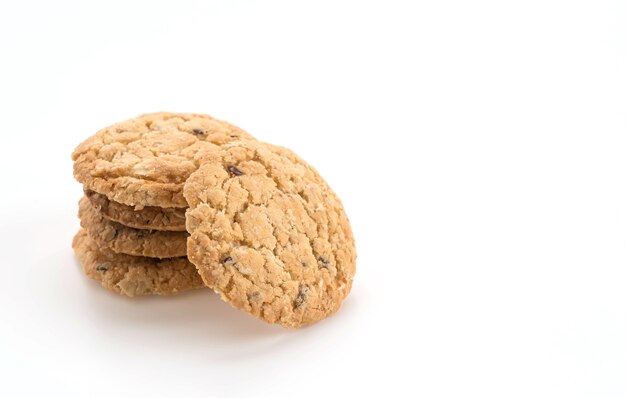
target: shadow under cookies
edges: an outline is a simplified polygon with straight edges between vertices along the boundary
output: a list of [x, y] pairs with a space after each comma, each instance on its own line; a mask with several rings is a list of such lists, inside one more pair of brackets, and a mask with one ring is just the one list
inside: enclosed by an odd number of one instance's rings
[[[231, 359], [258, 355], [262, 352], [268, 352], [269, 347], [280, 346], [287, 344], [306, 328], [301, 330], [289, 330], [276, 325], [271, 325], [233, 308], [222, 300], [211, 289], [201, 289], [170, 296], [149, 296], [130, 298], [118, 295], [103, 288], [97, 283], [85, 277], [85, 282], [88, 286], [84, 290], [85, 298], [93, 310], [92, 318], [99, 330], [106, 330], [108, 340], [111, 333], [118, 334], [118, 338], [142, 340], [142, 344], [157, 342], [164, 349], [193, 349], [204, 352], [209, 357], [219, 359], [223, 357]], [[80, 273], [80, 266], [77, 262], [76, 269]]]

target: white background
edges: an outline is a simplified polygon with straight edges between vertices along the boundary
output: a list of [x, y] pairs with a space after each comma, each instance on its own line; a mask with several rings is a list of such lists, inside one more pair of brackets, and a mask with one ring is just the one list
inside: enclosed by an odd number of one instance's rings
[[[494, 397], [626, 397], [626, 5], [621, 1], [542, 1], [300, 2], [291, 1], [133, 2], [3, 1], [0, 6], [0, 232], [2, 279], [0, 286], [0, 370], [3, 396], [128, 396], [305, 397], [338, 396]], [[342, 198], [354, 228], [359, 256], [353, 292], [336, 315], [314, 326], [293, 332], [268, 325], [229, 307], [208, 290], [167, 298], [126, 299], [107, 292], [82, 274], [70, 248], [81, 187], [72, 177], [71, 152], [77, 144], [103, 126], [143, 113], [161, 110], [208, 113], [241, 126], [260, 139], [290, 147], [316, 167]]]

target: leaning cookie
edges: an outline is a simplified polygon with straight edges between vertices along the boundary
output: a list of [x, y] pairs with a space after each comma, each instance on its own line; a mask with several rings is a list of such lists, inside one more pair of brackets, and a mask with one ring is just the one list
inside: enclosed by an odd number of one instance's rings
[[191, 235], [188, 241], [188, 258], [196, 266], [206, 285], [220, 294], [222, 299], [234, 306], [270, 323], [278, 323], [286, 327], [299, 327], [316, 322], [337, 311], [350, 290], [355, 272], [356, 251], [350, 224], [340, 200], [314, 169], [288, 149], [253, 141], [241, 141], [225, 145], [202, 165], [185, 183], [184, 195], [190, 206], [187, 216], [187, 228]]
[[137, 208], [109, 200], [106, 196], [92, 191], [86, 190], [85, 195], [90, 201], [94, 208], [100, 212], [107, 219], [131, 228], [167, 231], [186, 231], [185, 224], [185, 208], [164, 208], [149, 206]]
[[143, 295], [169, 295], [205, 287], [195, 268], [186, 258], [179, 258], [162, 260], [118, 254], [104, 248], [99, 247], [89, 236], [85, 230], [81, 229], [74, 238], [72, 245], [85, 273], [88, 277], [97, 281], [107, 289], [123, 295], [131, 297]]
[[186, 256], [186, 241], [188, 236], [187, 232], [158, 231], [142, 230], [127, 227], [115, 222], [107, 220], [95, 209], [87, 198], [83, 197], [79, 203], [79, 212], [80, 224], [99, 245], [110, 249], [116, 253], [157, 258], [170, 258]]
[[79, 145], [71, 156], [74, 161], [74, 176], [87, 189], [107, 196], [110, 200], [130, 206], [154, 206], [166, 208], [187, 208], [182, 192], [184, 182], [191, 173], [196, 170], [204, 153], [227, 143], [239, 140], [254, 140], [249, 134], [237, 127], [207, 115], [167, 113], [163, 112], [142, 115], [113, 125], [99, 131]]

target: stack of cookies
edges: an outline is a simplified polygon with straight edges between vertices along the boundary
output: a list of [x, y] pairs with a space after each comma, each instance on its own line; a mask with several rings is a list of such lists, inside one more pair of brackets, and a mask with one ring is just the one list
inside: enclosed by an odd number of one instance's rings
[[257, 141], [249, 134], [237, 127], [206, 115], [193, 114], [156, 113], [143, 115], [100, 130], [77, 147], [73, 154], [75, 178], [83, 185], [85, 194], [79, 203], [80, 230], [74, 238], [73, 246], [86, 275], [99, 282], [105, 288], [129, 297], [153, 294], [166, 295], [204, 287], [211, 288], [232, 305], [270, 323], [278, 323], [287, 327], [299, 327], [316, 322], [335, 312], [350, 290], [355, 270], [356, 253], [350, 225], [340, 200], [314, 169], [288, 149]]

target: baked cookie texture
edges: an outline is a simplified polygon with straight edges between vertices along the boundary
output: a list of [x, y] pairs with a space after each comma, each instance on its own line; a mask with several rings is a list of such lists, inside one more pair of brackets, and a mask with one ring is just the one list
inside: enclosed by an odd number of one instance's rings
[[221, 150], [214, 152], [197, 171], [189, 177], [184, 187], [184, 195], [190, 207], [187, 213], [187, 229], [191, 234], [187, 246], [189, 259], [197, 268], [205, 284], [220, 294], [222, 299], [234, 306], [268, 322], [294, 328], [314, 323], [337, 311], [350, 290], [355, 272], [356, 251], [349, 221], [340, 200], [318, 173], [303, 160], [288, 149], [254, 141], [240, 141], [222, 145]]
[[204, 287], [203, 283], [194, 266], [185, 258], [178, 258], [161, 260], [152, 258], [138, 257], [115, 253], [110, 250], [98, 246], [89, 236], [85, 230], [81, 229], [74, 237], [72, 245], [85, 273], [88, 277], [97, 281], [105, 288], [120, 294], [131, 297], [145, 295], [169, 295]]
[[187, 113], [171, 113], [162, 112], [142, 115], [113, 125], [99, 131], [79, 145], [72, 154], [74, 165], [74, 176], [87, 189], [104, 195], [111, 200], [140, 210], [143, 206], [154, 206], [166, 208], [186, 208], [187, 204], [182, 192], [184, 183], [191, 173], [197, 170], [204, 153], [216, 149], [225, 144], [239, 140], [253, 140], [254, 138], [240, 128], [207, 115]]
[[105, 247], [117, 253], [157, 258], [170, 258], [186, 256], [186, 241], [188, 236], [188, 232], [157, 231], [134, 229], [106, 219], [95, 209], [88, 198], [84, 197], [79, 201], [79, 215], [81, 227], [85, 229], [93, 240], [97, 242], [101, 247]]
[[87, 190], [84, 194], [90, 201], [92, 205], [101, 215], [107, 219], [132, 228], [165, 231], [186, 231], [185, 222], [185, 208], [163, 208], [150, 206], [146, 206], [139, 210], [137, 210], [133, 207], [109, 200], [106, 196], [95, 192]]

